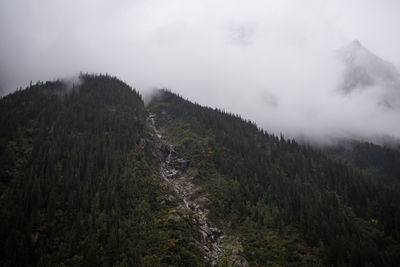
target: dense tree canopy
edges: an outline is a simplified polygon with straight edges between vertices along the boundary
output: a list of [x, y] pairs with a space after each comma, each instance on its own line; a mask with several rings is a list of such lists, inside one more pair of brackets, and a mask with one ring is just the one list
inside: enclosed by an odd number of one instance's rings
[[[263, 246], [271, 246], [262, 241], [272, 236], [269, 232], [272, 228], [281, 234], [281, 241], [285, 235], [293, 238], [298, 235], [299, 241], [290, 243], [284, 247], [283, 259], [275, 259], [276, 263], [286, 265], [313, 264], [309, 260], [315, 256], [324, 264], [362, 266], [367, 264], [392, 266], [399, 260], [400, 216], [400, 195], [399, 190], [387, 187], [344, 164], [335, 161], [309, 147], [299, 145], [294, 141], [268, 134], [250, 122], [231, 114], [191, 103], [170, 92], [164, 91], [161, 99], [152, 103], [149, 108], [161, 117], [160, 124], [173, 143], [177, 143], [177, 150], [193, 160], [192, 167], [198, 170], [196, 180], [212, 198], [210, 207], [215, 220], [241, 233], [247, 256], [254, 264], [262, 265], [274, 259]], [[301, 240], [306, 241], [308, 252], [299, 253]]]
[[[61, 81], [41, 82], [0, 99], [0, 238], [0, 264], [6, 266], [156, 266], [160, 265], [179, 266], [204, 265], [203, 256], [195, 243], [200, 238], [199, 227], [190, 215], [169, 216], [178, 212], [179, 198], [168, 197], [174, 192], [164, 184], [159, 172], [160, 159], [154, 133], [146, 123], [147, 111], [139, 94], [118, 79], [105, 75], [80, 75], [80, 83], [68, 85]], [[163, 91], [147, 108], [157, 116], [156, 124], [181, 157], [190, 160], [189, 173], [194, 176], [194, 183], [201, 189], [193, 193], [194, 197], [202, 196], [209, 211], [209, 218], [226, 234], [225, 248], [229, 250], [228, 244], [239, 243], [245, 257], [252, 266], [278, 265], [283, 266], [369, 266], [395, 266], [400, 259], [400, 191], [395, 187], [389, 187], [362, 171], [337, 161], [320, 152], [291, 140], [269, 134], [252, 123], [232, 114], [194, 104], [168, 91]], [[396, 177], [398, 155], [392, 151], [379, 150], [381, 154], [369, 155], [371, 149], [360, 148], [355, 160], [356, 167], [375, 166], [378, 171], [374, 175]], [[219, 262], [222, 266], [226, 265], [228, 252], [224, 251]]]
[[353, 167], [362, 170], [367, 175], [379, 180], [388, 185], [400, 186], [400, 150], [393, 147], [385, 146], [381, 146], [370, 143], [353, 140], [348, 140], [337, 143], [339, 144], [322, 149], [323, 151], [334, 158], [348, 163]]
[[0, 103], [0, 164], [1, 200], [0, 251], [1, 265], [10, 266], [51, 266], [57, 265], [76, 266], [122, 265], [127, 266], [138, 265], [153, 266], [162, 262], [173, 265], [190, 265], [201, 260], [201, 255], [192, 243], [194, 227], [190, 220], [177, 223], [168, 220], [168, 210], [174, 207], [176, 203], [161, 207], [159, 198], [167, 193], [160, 185], [158, 162], [150, 134], [145, 122], [146, 112], [140, 95], [118, 79], [107, 76], [81, 75], [81, 85], [69, 88], [61, 81], [41, 83], [3, 98]]

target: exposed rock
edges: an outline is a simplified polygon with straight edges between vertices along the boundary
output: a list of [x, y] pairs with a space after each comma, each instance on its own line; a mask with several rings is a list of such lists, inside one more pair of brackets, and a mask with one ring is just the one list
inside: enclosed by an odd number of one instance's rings
[[341, 48], [337, 51], [337, 57], [343, 64], [343, 80], [339, 85], [339, 90], [346, 94], [365, 91], [373, 88], [377, 88], [376, 103], [387, 108], [398, 108], [400, 105], [400, 73], [393, 64], [380, 58], [364, 47], [362, 45], [359, 41], [356, 40], [348, 45]]
[[156, 126], [154, 118], [155, 118], [155, 115], [154, 114], [150, 114], [149, 118], [148, 116], [148, 121], [150, 125], [153, 129], [156, 134], [156, 135], [160, 140], [162, 137], [162, 136], [160, 132], [158, 130]]
[[232, 255], [230, 258], [230, 262], [232, 267], [248, 267], [249, 265], [248, 261], [243, 257], [239, 255]]
[[203, 206], [209, 203], [210, 201], [209, 199], [203, 196], [200, 197], [196, 199], [196, 203], [200, 204], [199, 205]]
[[166, 200], [170, 202], [173, 202], [177, 199], [172, 195], [168, 195], [167, 199]]
[[[193, 177], [185, 173], [190, 164], [190, 161], [185, 159], [179, 158], [173, 146], [165, 141], [161, 133], [156, 126], [155, 115], [151, 114], [148, 119], [150, 125], [158, 137], [159, 141], [161, 165], [160, 170], [162, 177], [171, 184], [178, 197], [183, 201], [183, 205], [181, 207], [188, 212], [193, 213], [194, 220], [199, 224], [201, 237], [201, 243], [195, 242], [203, 253], [205, 261], [211, 266], [216, 266], [218, 258], [222, 251], [222, 240], [224, 237], [219, 229], [215, 227], [212, 227], [208, 219], [208, 210], [202, 208], [202, 204], [206, 201], [209, 201], [205, 198], [199, 198], [195, 200], [191, 200], [192, 195], [199, 190], [192, 182]], [[169, 219], [176, 221], [181, 219], [182, 217], [170, 214]], [[234, 262], [247, 262], [243, 257], [239, 256]]]

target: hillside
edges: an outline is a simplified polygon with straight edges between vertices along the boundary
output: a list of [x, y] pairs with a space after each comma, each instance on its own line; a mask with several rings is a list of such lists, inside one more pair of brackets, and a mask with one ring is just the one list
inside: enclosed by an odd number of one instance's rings
[[202, 254], [193, 244], [192, 240], [198, 237], [198, 229], [188, 217], [178, 222], [169, 219], [170, 212], [178, 206], [177, 201], [162, 202], [173, 192], [162, 185], [159, 173], [157, 148], [155, 148], [151, 131], [146, 124], [146, 110], [139, 94], [118, 79], [107, 76], [84, 75], [80, 86], [70, 88], [60, 81], [40, 83], [0, 99], [0, 122], [2, 126], [0, 132], [0, 218], [0, 265], [5, 266], [154, 266], [162, 263], [177, 266], [189, 266], [202, 261]]
[[368, 175], [388, 185], [393, 185], [400, 186], [400, 152], [398, 149], [389, 147], [381, 146], [370, 143], [353, 140], [344, 141], [344, 140], [335, 146], [331, 146], [323, 149], [323, 152], [331, 156], [335, 159], [340, 160], [355, 168], [359, 169]]
[[291, 140], [269, 134], [252, 123], [232, 114], [198, 105], [168, 91], [161, 91], [146, 108], [139, 93], [116, 78], [102, 75], [81, 75], [79, 83], [68, 85], [61, 81], [38, 83], [0, 99], [0, 217], [0, 264], [6, 266], [207, 266], [215, 264], [219, 266], [346, 266], [395, 266], [400, 259], [400, 193], [397, 189], [386, 186], [357, 169], [337, 161], [320, 152]]
[[236, 116], [194, 104], [172, 93], [164, 91], [148, 108], [159, 117], [158, 122], [162, 132], [170, 141], [184, 158], [190, 159], [195, 184], [203, 189], [198, 194], [209, 198], [210, 218], [226, 233], [240, 242], [244, 250], [244, 256], [252, 266], [263, 266], [268, 263], [285, 266], [314, 265], [342, 265], [363, 266], [369, 264], [378, 266], [393, 265], [399, 260], [399, 237], [400, 195], [397, 190], [386, 187], [343, 164], [333, 161], [323, 154], [302, 146], [293, 141], [271, 135], [257, 128], [257, 126]]

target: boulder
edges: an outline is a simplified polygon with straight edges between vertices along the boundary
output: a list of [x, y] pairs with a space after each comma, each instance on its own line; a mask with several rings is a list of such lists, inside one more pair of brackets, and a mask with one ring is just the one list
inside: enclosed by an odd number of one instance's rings
[[248, 267], [249, 265], [248, 261], [243, 257], [239, 255], [232, 255], [230, 258], [230, 262], [232, 267]]

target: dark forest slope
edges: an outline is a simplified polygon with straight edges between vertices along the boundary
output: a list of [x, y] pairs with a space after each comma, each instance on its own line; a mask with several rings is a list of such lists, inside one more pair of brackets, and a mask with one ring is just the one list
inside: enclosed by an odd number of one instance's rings
[[[160, 176], [160, 148], [153, 131], [146, 123], [147, 112], [140, 95], [118, 79], [107, 76], [82, 75], [80, 84], [69, 88], [61, 81], [40, 83], [0, 99], [0, 264], [7, 266], [189, 266], [204, 265], [203, 256], [196, 245], [200, 239], [199, 227], [189, 214], [179, 214], [180, 201]], [[353, 265], [395, 266], [400, 261], [400, 194], [398, 189], [387, 187], [353, 168], [337, 162], [319, 152], [290, 140], [268, 134], [252, 123], [227, 113], [197, 105], [164, 90], [148, 107], [167, 142], [173, 144], [180, 158], [191, 160], [187, 173], [194, 177], [193, 181], [200, 190], [193, 193], [193, 198], [202, 199], [210, 212], [208, 217], [226, 236], [219, 262], [223, 267], [233, 250], [229, 245], [234, 244], [243, 249], [241, 253], [252, 266], [278, 265], [285, 266]]]
[[371, 143], [361, 142], [353, 140], [346, 141], [343, 141], [334, 146], [323, 149], [323, 152], [331, 156], [336, 159], [341, 160], [348, 163], [352, 166], [361, 170], [366, 174], [381, 181], [386, 184], [391, 185], [400, 186], [400, 150], [398, 149], [376, 145]]
[[11, 266], [91, 266], [134, 265], [153, 266], [161, 263], [173, 265], [192, 265], [201, 261], [202, 256], [192, 243], [194, 227], [189, 219], [178, 222], [168, 220], [169, 213], [178, 203], [160, 204], [160, 200], [171, 192], [161, 186], [157, 154], [155, 150], [150, 129], [146, 125], [146, 112], [140, 95], [118, 79], [107, 76], [81, 76], [82, 84], [69, 89], [60, 81], [40, 83], [0, 99], [0, 219], [0, 265]]
[[157, 114], [162, 131], [176, 146], [176, 150], [186, 158], [192, 160], [191, 166], [197, 174], [194, 181], [204, 189], [201, 193], [210, 199], [209, 206], [213, 220], [226, 232], [237, 233], [245, 250], [244, 255], [252, 265], [280, 264], [284, 266], [315, 265], [321, 264], [363, 266], [369, 263], [378, 266], [394, 266], [399, 261], [400, 199], [399, 191], [392, 189], [366, 177], [361, 173], [343, 164], [334, 161], [323, 154], [289, 140], [270, 135], [260, 130], [253, 124], [238, 117], [216, 110], [191, 103], [172, 93], [163, 91], [148, 109]]

